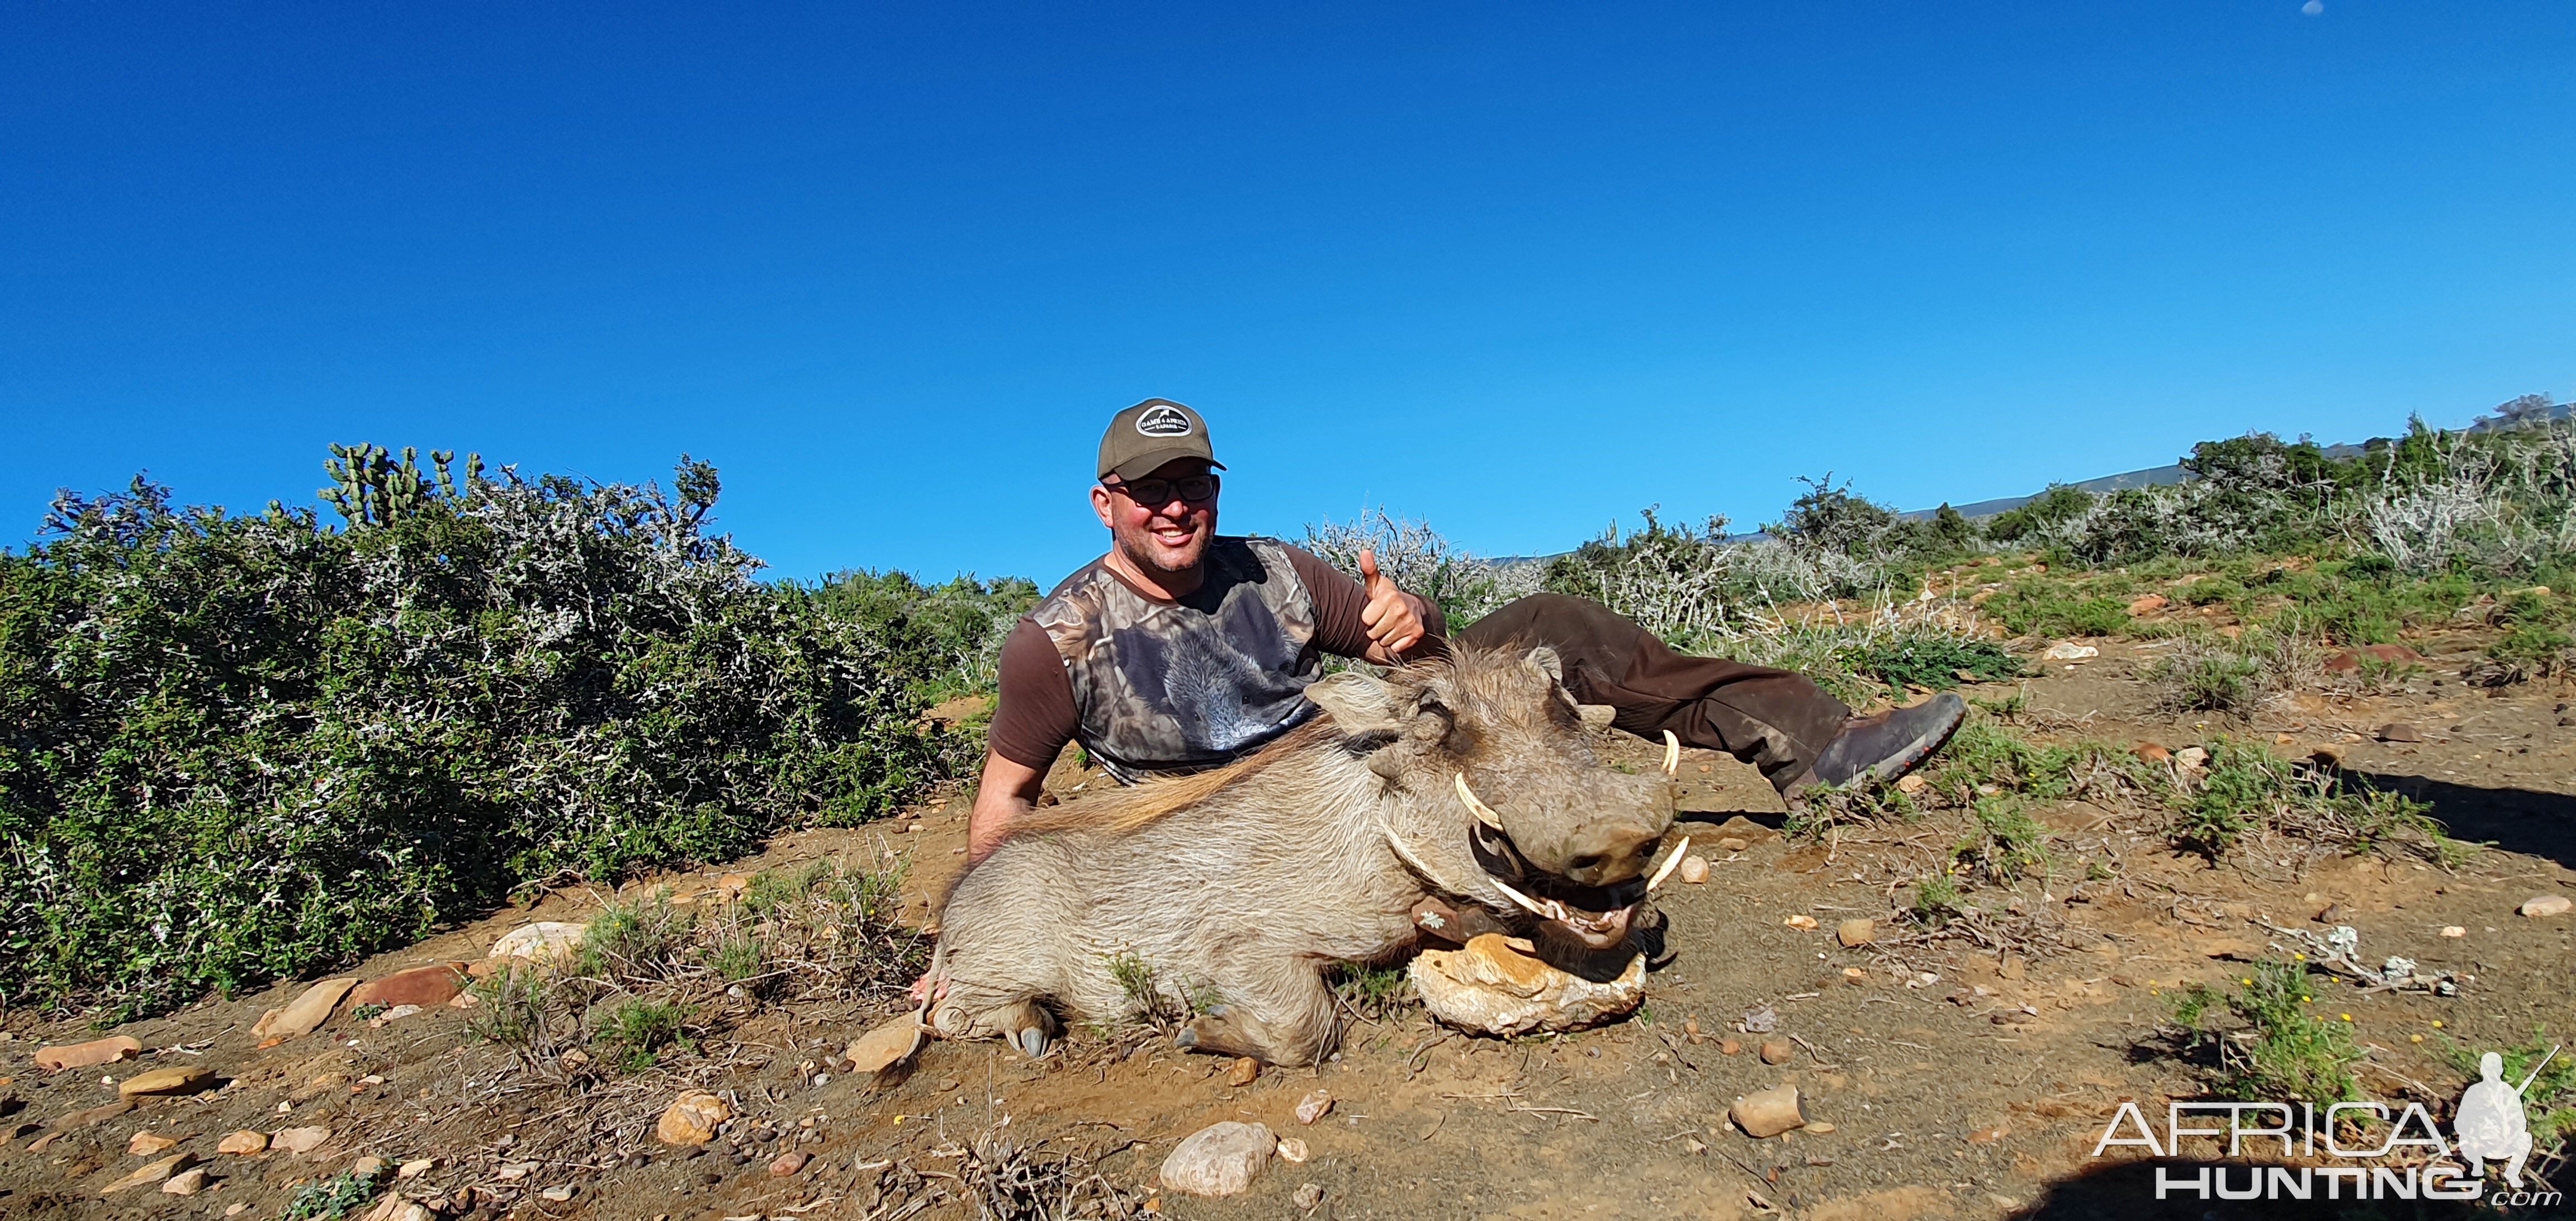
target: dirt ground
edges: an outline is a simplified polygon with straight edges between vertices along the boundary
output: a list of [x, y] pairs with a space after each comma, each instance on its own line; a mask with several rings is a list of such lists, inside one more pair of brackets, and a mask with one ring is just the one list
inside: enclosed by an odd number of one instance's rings
[[[2397, 954], [2462, 978], [2457, 997], [2344, 989], [2330, 999], [2368, 1049], [2363, 1087], [2380, 1098], [2456, 1099], [2464, 1079], [2435, 1053], [2445, 1039], [2491, 1048], [2570, 1028], [2573, 917], [2524, 918], [2515, 907], [2532, 896], [2576, 892], [2576, 746], [2563, 679], [2488, 690], [2460, 683], [2481, 638], [2467, 632], [2413, 640], [2428, 665], [2384, 696], [2299, 699], [2245, 722], [2159, 716], [2144, 676], [2161, 643], [2097, 640], [2102, 655], [2028, 679], [2023, 723], [2040, 736], [2184, 747], [2221, 733], [2262, 738], [2294, 758], [2330, 746], [2346, 769], [2421, 796], [2460, 838], [2495, 844], [2453, 872], [2401, 857], [2300, 857], [2253, 850], [2221, 867], [2172, 851], [2144, 820], [2070, 802], [2047, 811], [2057, 860], [2106, 862], [2108, 881], [2065, 866], [2021, 891], [2024, 915], [2007, 945], [1903, 936], [1894, 914], [1959, 835], [1955, 810], [1800, 843], [1780, 836], [1781, 804], [1753, 772], [1720, 755], [1686, 755], [1683, 828], [1713, 865], [1706, 883], [1666, 888], [1679, 960], [1650, 978], [1648, 1007], [1625, 1022], [1569, 1036], [1508, 1041], [1446, 1032], [1415, 1010], [1355, 1023], [1337, 1061], [1229, 1085], [1227, 1061], [1176, 1053], [1161, 1036], [1082, 1037], [1037, 1063], [994, 1044], [932, 1044], [908, 1078], [888, 1084], [836, 1070], [837, 1049], [894, 1011], [884, 1002], [757, 1013], [699, 1058], [583, 1089], [470, 1048], [462, 1013], [442, 1006], [378, 1028], [341, 1013], [316, 1033], [263, 1049], [250, 1028], [300, 982], [103, 1032], [11, 1014], [1, 1053], [0, 1217], [279, 1217], [298, 1188], [367, 1156], [435, 1163], [394, 1190], [452, 1215], [567, 1218], [974, 1217], [962, 1195], [979, 1136], [1072, 1155], [1119, 1189], [1145, 1189], [1177, 1140], [1217, 1120], [1258, 1121], [1309, 1146], [1305, 1164], [1275, 1161], [1242, 1197], [1154, 1196], [1162, 1216], [1215, 1218], [1921, 1218], [2294, 1216], [2277, 1205], [2156, 1204], [2134, 1158], [2088, 1156], [2118, 1104], [2201, 1096], [2196, 1070], [2154, 1050], [2178, 983], [2226, 981], [2296, 930], [2352, 924], [2366, 961]], [[908, 852], [915, 895], [933, 892], [963, 861], [963, 798], [923, 810], [919, 832], [815, 832], [781, 837], [760, 858], [650, 884], [702, 889], [720, 875], [821, 858], [867, 861]], [[348, 971], [367, 980], [422, 962], [478, 959], [499, 935], [534, 920], [580, 919], [610, 896], [572, 888]], [[195, 1196], [100, 1189], [153, 1158], [127, 1151], [137, 1132], [160, 1133], [211, 1165], [212, 1185]], [[738, 1114], [712, 1145], [680, 1151], [652, 1139], [652, 1118], [682, 1088], [727, 1092]], [[1793, 1081], [1806, 1096], [1810, 1128], [1759, 1142], [1730, 1127], [1725, 1110], [1740, 1094]], [[116, 1079], [174, 1064], [213, 1068], [221, 1088], [117, 1111]], [[138, 1061], [45, 1074], [32, 1053], [105, 1033], [132, 1034], [147, 1050]], [[329, 1127], [310, 1153], [218, 1154], [225, 1132]], [[1767, 1007], [1798, 1050], [1789, 1063], [1766, 1065], [1738, 1023]], [[1832, 930], [1849, 917], [1876, 918], [1887, 937], [1845, 949]], [[1321, 1088], [1335, 1104], [1318, 1123], [1298, 1123], [1298, 1100]], [[2414, 743], [2377, 740], [2392, 721], [2419, 727]], [[813, 1155], [800, 1171], [772, 1173], [782, 1150]], [[1099, 782], [1060, 767], [1058, 788]]]

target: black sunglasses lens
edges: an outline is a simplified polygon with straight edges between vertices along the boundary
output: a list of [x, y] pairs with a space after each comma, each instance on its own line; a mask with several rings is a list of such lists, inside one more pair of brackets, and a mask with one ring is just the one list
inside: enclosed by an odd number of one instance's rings
[[1122, 489], [1138, 504], [1155, 507], [1169, 504], [1176, 493], [1183, 501], [1204, 502], [1215, 492], [1216, 482], [1214, 476], [1192, 476], [1176, 480], [1148, 479], [1122, 485]]

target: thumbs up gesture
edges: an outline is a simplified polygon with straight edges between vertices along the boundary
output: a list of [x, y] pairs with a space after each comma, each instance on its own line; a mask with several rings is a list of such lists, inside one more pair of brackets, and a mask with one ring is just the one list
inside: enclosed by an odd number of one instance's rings
[[1360, 616], [1373, 645], [1371, 660], [1387, 664], [1398, 660], [1401, 653], [1418, 645], [1425, 635], [1424, 605], [1419, 598], [1403, 591], [1379, 570], [1373, 549], [1362, 549], [1358, 561], [1367, 601]]

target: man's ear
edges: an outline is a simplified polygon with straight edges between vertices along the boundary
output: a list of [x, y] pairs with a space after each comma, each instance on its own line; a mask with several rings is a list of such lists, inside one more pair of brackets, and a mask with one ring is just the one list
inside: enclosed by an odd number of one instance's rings
[[1564, 668], [1560, 654], [1552, 646], [1540, 645], [1531, 649], [1526, 658], [1528, 663], [1560, 684], [1564, 682]]
[[1346, 670], [1326, 677], [1310, 685], [1304, 694], [1327, 713], [1346, 736], [1356, 736], [1376, 732], [1392, 732], [1398, 729], [1395, 692], [1384, 680], [1355, 670]]

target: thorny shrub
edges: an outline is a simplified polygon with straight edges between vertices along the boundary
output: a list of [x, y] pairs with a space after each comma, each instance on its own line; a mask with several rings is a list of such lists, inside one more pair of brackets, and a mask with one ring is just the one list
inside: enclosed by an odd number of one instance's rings
[[885, 814], [945, 773], [942, 743], [926, 730], [906, 658], [860, 623], [830, 615], [812, 592], [755, 582], [757, 561], [703, 528], [718, 487], [712, 466], [683, 460], [677, 490], [453, 469], [368, 447], [333, 452], [342, 529], [275, 503], [257, 515], [183, 507], [141, 476], [118, 496], [60, 495], [37, 543], [0, 554], [0, 897], [0, 1000], [62, 1009], [95, 1004], [127, 1015], [354, 961], [538, 884], [733, 857], [789, 824], [850, 824]]

